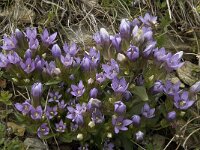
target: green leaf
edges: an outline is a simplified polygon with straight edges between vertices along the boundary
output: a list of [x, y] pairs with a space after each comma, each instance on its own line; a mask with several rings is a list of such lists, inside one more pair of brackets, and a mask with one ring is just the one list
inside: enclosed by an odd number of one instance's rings
[[7, 105], [12, 105], [11, 101], [10, 100], [11, 96], [12, 98], [12, 94], [7, 91], [1, 91], [0, 96], [0, 102], [2, 102]]
[[45, 85], [56, 85], [62, 81], [59, 80], [51, 80], [47, 82], [46, 81]]
[[132, 92], [136, 95], [143, 101], [148, 101], [149, 100], [146, 90], [147, 89], [143, 86], [135, 86]]

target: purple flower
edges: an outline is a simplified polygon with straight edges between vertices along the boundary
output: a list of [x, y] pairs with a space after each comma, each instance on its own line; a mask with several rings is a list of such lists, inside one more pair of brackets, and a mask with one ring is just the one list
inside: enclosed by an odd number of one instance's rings
[[122, 38], [127, 39], [130, 37], [131, 29], [130, 22], [126, 19], [122, 19], [121, 22], [119, 29], [120, 35]]
[[33, 28], [28, 28], [30, 27], [26, 28], [26, 35], [29, 40], [34, 39], [36, 39], [37, 33], [37, 31], [35, 27]]
[[131, 119], [132, 119], [132, 124], [136, 126], [139, 126], [141, 122], [141, 117], [138, 115], [133, 115]]
[[144, 27], [140, 28], [136, 25], [133, 29], [132, 32], [132, 36], [134, 37], [134, 41], [142, 43], [145, 41], [152, 41], [153, 39], [153, 35], [152, 37], [153, 33], [151, 29], [151, 28]]
[[156, 42], [157, 41], [152, 41], [148, 43], [147, 44], [147, 45], [144, 50], [143, 52], [143, 56], [146, 57], [147, 57], [152, 53], [154, 48], [155, 48]]
[[149, 104], [145, 103], [141, 111], [142, 115], [147, 118], [153, 118], [155, 115], [155, 108], [150, 108]]
[[73, 120], [71, 121], [74, 122], [79, 125], [82, 125], [84, 122], [83, 117], [83, 113], [87, 112], [86, 111], [86, 105], [84, 102], [82, 105], [78, 104], [76, 104], [76, 108], [74, 108], [70, 106], [67, 107], [67, 108], [69, 112], [67, 114], [66, 118]]
[[143, 141], [144, 135], [144, 133], [140, 131], [136, 132], [135, 136], [137, 141]]
[[145, 81], [144, 78], [143, 74], [139, 74], [135, 79], [135, 84], [138, 86], [143, 86]]
[[195, 93], [196, 93], [200, 92], [200, 81], [197, 82], [190, 87], [190, 92]]
[[92, 98], [96, 98], [98, 93], [98, 90], [95, 88], [94, 88], [90, 90], [90, 97]]
[[114, 36], [110, 36], [110, 38], [112, 45], [117, 51], [118, 52], [122, 51], [121, 50], [121, 42], [122, 40], [119, 34], [118, 34]]
[[53, 74], [57, 75], [61, 73], [60, 69], [58, 67], [57, 69], [54, 61], [51, 61], [48, 65], [48, 62], [45, 62], [45, 64], [46, 68], [43, 68], [43, 70], [44, 72], [49, 74], [50, 75], [55, 75]]
[[12, 52], [7, 55], [7, 60], [8, 58], [9, 63], [14, 64], [16, 64], [20, 62], [21, 60], [20, 56], [15, 52]]
[[57, 109], [57, 105], [53, 107], [51, 107], [47, 106], [46, 113], [46, 117], [49, 119], [51, 119], [58, 114]]
[[112, 80], [112, 82], [111, 86], [114, 91], [115, 92], [119, 93], [123, 93], [127, 90], [128, 86], [128, 85], [124, 77], [120, 78], [120, 79], [116, 77]]
[[140, 26], [140, 22], [136, 17], [131, 23], [131, 27], [135, 27], [136, 25], [139, 26]]
[[36, 39], [31, 38], [29, 42], [29, 49], [30, 49], [34, 50], [38, 48], [39, 44], [39, 41]]
[[154, 84], [153, 89], [152, 87], [152, 92], [156, 94], [158, 93], [162, 93], [164, 90], [164, 86], [161, 80], [157, 80]]
[[130, 125], [132, 122], [131, 120], [127, 119], [125, 119], [121, 116], [118, 117], [114, 115], [112, 118], [112, 125], [114, 126], [114, 130], [117, 135], [121, 129], [123, 131], [129, 130], [128, 129], [126, 126]]
[[43, 111], [41, 106], [39, 106], [35, 108], [33, 107], [31, 107], [31, 118], [34, 120], [40, 120], [42, 117]]
[[21, 40], [24, 36], [23, 34], [19, 29], [15, 29], [15, 35], [17, 40]]
[[49, 93], [50, 99], [47, 101], [50, 102], [59, 102], [59, 101], [62, 96], [63, 95], [58, 93], [60, 92], [51, 92]]
[[127, 101], [131, 99], [132, 95], [130, 91], [126, 91], [123, 93], [123, 98], [124, 96], [125, 100], [127, 100]]
[[58, 102], [58, 108], [62, 110], [66, 107], [67, 103], [66, 105], [63, 99], [61, 102]]
[[166, 58], [166, 69], [169, 71], [176, 70], [181, 67], [183, 66], [184, 62], [181, 62], [182, 54], [183, 56], [183, 51], [179, 51], [181, 52], [178, 52], [175, 54], [171, 56], [168, 56], [167, 60]]
[[2, 49], [7, 50], [15, 50], [17, 46], [17, 40], [13, 34], [11, 37], [9, 37], [5, 35], [3, 37], [3, 46], [1, 46]]
[[56, 131], [59, 132], [65, 132], [66, 126], [65, 122], [64, 124], [62, 119], [61, 121], [60, 119], [60, 122], [55, 124], [56, 128]]
[[47, 29], [44, 29], [44, 30], [41, 36], [41, 39], [44, 44], [48, 46], [54, 43], [55, 43], [56, 35], [57, 37], [57, 32], [56, 32], [51, 35], [49, 35], [49, 33]]
[[15, 106], [18, 111], [22, 112], [23, 115], [27, 115], [30, 111], [32, 107], [30, 103], [27, 101], [23, 102], [25, 103], [19, 104], [21, 103], [16, 103]]
[[65, 57], [62, 55], [61, 55], [60, 59], [62, 63], [65, 67], [68, 67], [72, 65], [73, 61], [73, 56], [72, 58], [70, 54], [66, 54]]
[[114, 144], [110, 142], [106, 141], [103, 146], [103, 150], [114, 150]]
[[30, 59], [32, 58], [27, 58], [25, 62], [26, 63], [20, 62], [20, 64], [21, 68], [27, 73], [29, 74], [30, 73], [34, 71], [35, 69], [35, 64], [34, 60]]
[[171, 54], [172, 53], [167, 53], [165, 49], [166, 48], [159, 48], [161, 49], [156, 48], [155, 50], [154, 48], [154, 56], [158, 62], [165, 62], [167, 59]]
[[172, 96], [176, 95], [175, 94], [180, 92], [180, 84], [182, 83], [178, 82], [175, 84], [174, 85], [171, 81], [167, 80], [164, 86], [164, 90], [165, 94]]
[[37, 133], [38, 137], [41, 138], [44, 136], [48, 135], [49, 133], [49, 128], [47, 124], [48, 123], [44, 123], [38, 128]]
[[105, 73], [100, 72], [102, 73], [97, 73], [96, 76], [96, 81], [100, 83], [104, 82], [106, 78], [104, 74]]
[[59, 46], [57, 45], [59, 44], [54, 44], [51, 50], [53, 57], [58, 58], [61, 56], [61, 50]]
[[7, 57], [7, 56], [2, 53], [0, 53], [0, 67], [3, 68], [7, 67], [7, 66], [9, 62], [8, 58]]
[[95, 98], [90, 98], [90, 99], [87, 105], [87, 109], [90, 111], [92, 111], [96, 108], [100, 108], [102, 103], [101, 102], [101, 101]]
[[67, 43], [64, 43], [63, 48], [66, 54], [69, 54], [73, 57], [76, 55], [79, 50], [77, 47], [76, 43], [72, 43], [69, 47]]
[[118, 75], [119, 71], [119, 66], [115, 60], [114, 59], [110, 59], [112, 60], [106, 64], [103, 64], [102, 66], [104, 73], [105, 71], [105, 76], [109, 79], [113, 79]]
[[139, 19], [146, 25], [151, 26], [152, 24], [156, 24], [157, 22], [157, 17], [156, 16], [152, 16], [148, 13], [146, 13], [144, 17], [140, 16]]
[[128, 58], [132, 61], [135, 61], [139, 56], [139, 48], [133, 45], [130, 45], [129, 49], [126, 51], [126, 54]]
[[38, 82], [33, 84], [31, 89], [31, 93], [33, 97], [39, 97], [43, 94], [42, 93], [43, 88], [42, 83]]
[[78, 97], [82, 96], [85, 91], [85, 90], [82, 80], [78, 82], [80, 83], [77, 85], [71, 85], [71, 90], [72, 88], [71, 94], [74, 96]]
[[99, 124], [103, 122], [104, 120], [104, 116], [98, 108], [96, 108], [92, 111], [91, 115], [92, 113], [91, 118], [94, 123]]
[[107, 46], [110, 44], [110, 39], [109, 34], [106, 30], [105, 28], [101, 28], [100, 31], [100, 32], [95, 33], [93, 37], [93, 38], [97, 44]]
[[122, 114], [126, 112], [126, 106], [123, 102], [119, 101], [118, 101], [114, 103], [114, 111], [119, 114]]
[[169, 121], [173, 121], [176, 117], [176, 112], [174, 111], [172, 111], [168, 113], [167, 116], [167, 120]]
[[35, 59], [35, 68], [41, 71], [42, 71], [42, 70], [44, 66], [45, 62], [43, 58], [39, 58], [41, 57], [37, 55]]
[[174, 95], [174, 104], [176, 108], [182, 110], [186, 110], [193, 105], [195, 101], [189, 99], [189, 93], [187, 91], [183, 91], [185, 92], [182, 92], [182, 94], [178, 94]]

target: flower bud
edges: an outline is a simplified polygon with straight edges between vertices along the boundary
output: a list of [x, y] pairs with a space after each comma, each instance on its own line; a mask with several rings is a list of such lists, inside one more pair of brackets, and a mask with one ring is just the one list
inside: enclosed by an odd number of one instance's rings
[[100, 30], [100, 34], [101, 40], [103, 43], [109, 43], [110, 42], [110, 38], [109, 34], [106, 30], [105, 28], [101, 28]]
[[121, 22], [119, 29], [119, 30], [121, 37], [126, 39], [130, 37], [130, 31], [131, 33], [130, 26], [130, 22], [126, 19], [122, 19]]
[[135, 134], [136, 138], [137, 141], [142, 141], [144, 137], [144, 133], [140, 131], [139, 131]]
[[196, 93], [200, 92], [200, 81], [197, 82], [193, 85], [190, 87], [190, 92], [195, 93]]
[[136, 126], [139, 126], [140, 125], [141, 117], [138, 115], [133, 115], [132, 118], [132, 124]]
[[95, 80], [91, 78], [89, 79], [88, 80], [88, 84], [92, 84], [94, 81]]
[[81, 141], [83, 138], [83, 134], [79, 133], [77, 136], [77, 139]]
[[92, 121], [90, 121], [88, 125], [91, 129], [92, 128], [95, 126], [95, 123]]
[[176, 117], [176, 112], [174, 111], [172, 111], [168, 113], [167, 116], [168, 121], [173, 121]]
[[135, 61], [139, 56], [139, 48], [133, 45], [130, 45], [129, 49], [126, 51], [126, 54], [128, 58], [132, 61]]
[[60, 47], [56, 44], [54, 45], [53, 46], [51, 50], [53, 56], [56, 57], [60, 57], [61, 55], [61, 51]]
[[92, 108], [97, 108], [101, 107], [101, 101], [97, 99], [93, 98], [91, 98], [88, 103], [87, 106], [90, 111]]
[[90, 97], [92, 98], [96, 98], [98, 93], [98, 90], [95, 88], [94, 88], [90, 90]]
[[119, 53], [117, 55], [117, 59], [119, 62], [123, 62], [126, 58], [123, 54]]
[[42, 83], [38, 82], [36, 83], [35, 83], [32, 85], [31, 92], [33, 99], [33, 104], [34, 106], [38, 106], [39, 104], [39, 100], [42, 94], [42, 92], [43, 88]]
[[164, 87], [162, 81], [159, 80], [155, 82], [153, 88], [152, 87], [152, 92], [156, 94], [157, 93], [162, 93], [164, 89]]
[[27, 49], [24, 56], [25, 59], [33, 57], [32, 56], [32, 51], [29, 49]]
[[107, 137], [110, 138], [112, 138], [112, 133], [108, 132], [110, 133], [107, 133]]
[[123, 114], [126, 110], [126, 106], [123, 102], [119, 101], [117, 101], [116, 103], [115, 101], [114, 107], [114, 111], [119, 114]]

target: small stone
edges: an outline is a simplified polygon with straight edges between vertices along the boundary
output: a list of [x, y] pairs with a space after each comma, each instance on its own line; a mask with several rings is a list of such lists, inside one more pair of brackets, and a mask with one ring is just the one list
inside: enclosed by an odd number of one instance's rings
[[43, 144], [41, 140], [34, 138], [26, 138], [24, 142], [24, 144], [27, 148], [27, 150], [46, 150], [47, 148], [48, 147], [44, 144]]

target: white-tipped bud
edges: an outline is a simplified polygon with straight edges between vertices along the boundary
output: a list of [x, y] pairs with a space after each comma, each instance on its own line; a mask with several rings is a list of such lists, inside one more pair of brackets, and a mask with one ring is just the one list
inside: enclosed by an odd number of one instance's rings
[[80, 133], [77, 135], [77, 139], [81, 141], [82, 139], [83, 141], [83, 134]]
[[95, 81], [91, 78], [89, 79], [88, 80], [88, 84], [91, 84]]
[[123, 62], [126, 58], [127, 57], [123, 54], [119, 53], [117, 55], [117, 60], [121, 62]]
[[107, 133], [107, 137], [110, 138], [112, 138], [112, 133]]
[[90, 121], [88, 125], [91, 129], [92, 128], [95, 126], [95, 123], [92, 121]]

